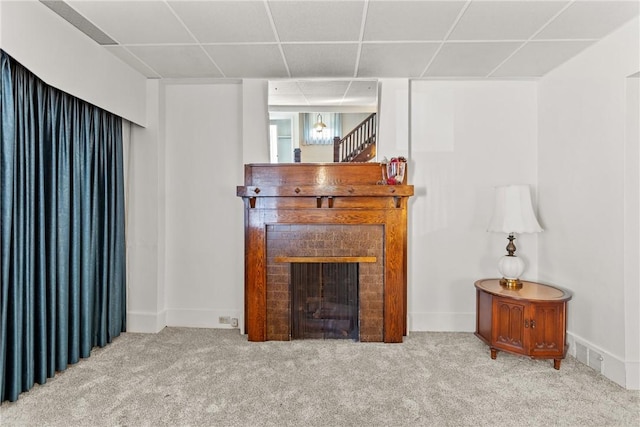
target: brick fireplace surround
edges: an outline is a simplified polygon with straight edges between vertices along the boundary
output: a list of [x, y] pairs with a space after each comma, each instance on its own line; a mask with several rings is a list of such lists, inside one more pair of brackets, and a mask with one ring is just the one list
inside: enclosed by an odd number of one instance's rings
[[246, 332], [250, 341], [291, 340], [291, 288], [290, 267], [292, 262], [359, 262], [359, 340], [373, 342], [401, 342], [406, 333], [406, 296], [407, 200], [413, 193], [413, 186], [405, 185], [376, 185], [381, 177], [382, 164], [377, 163], [334, 163], [330, 164], [251, 164], [245, 166], [245, 185], [237, 187], [237, 195], [243, 198], [245, 206], [245, 318]]

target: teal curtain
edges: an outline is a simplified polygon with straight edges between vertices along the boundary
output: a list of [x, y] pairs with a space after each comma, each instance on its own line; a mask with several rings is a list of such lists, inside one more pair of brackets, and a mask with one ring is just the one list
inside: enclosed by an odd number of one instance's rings
[[0, 401], [15, 401], [21, 392], [27, 391], [36, 383], [43, 384], [58, 371], [89, 356], [93, 347], [105, 345], [126, 329], [126, 296], [124, 196], [122, 138], [122, 119], [46, 84], [1, 50], [0, 113], [1, 119], [0, 140]]

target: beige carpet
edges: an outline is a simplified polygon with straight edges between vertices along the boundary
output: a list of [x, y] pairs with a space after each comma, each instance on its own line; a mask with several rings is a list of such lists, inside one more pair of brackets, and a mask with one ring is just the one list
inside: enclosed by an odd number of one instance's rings
[[411, 333], [402, 344], [371, 344], [340, 340], [251, 343], [236, 330], [168, 328], [157, 334], [124, 334], [107, 347], [95, 350], [92, 356], [21, 396], [17, 402], [0, 405], [0, 425], [5, 426], [311, 426], [540, 426], [557, 425], [580, 426], [640, 426], [640, 392], [627, 391], [570, 357], [564, 360], [559, 371], [554, 370], [551, 361], [536, 360], [499, 353], [497, 360], [491, 360], [488, 348], [471, 333]]

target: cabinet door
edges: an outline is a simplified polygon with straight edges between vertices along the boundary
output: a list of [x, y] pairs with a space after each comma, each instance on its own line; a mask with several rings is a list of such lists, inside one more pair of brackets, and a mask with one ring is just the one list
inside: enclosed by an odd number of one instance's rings
[[528, 346], [528, 336], [525, 332], [525, 319], [527, 304], [509, 299], [504, 299], [494, 296], [493, 308], [492, 342], [496, 348], [523, 354], [526, 354]]
[[530, 342], [530, 355], [534, 357], [555, 356], [561, 356], [564, 354], [565, 338], [565, 303], [537, 303], [530, 306], [530, 312], [529, 333], [531, 337]]

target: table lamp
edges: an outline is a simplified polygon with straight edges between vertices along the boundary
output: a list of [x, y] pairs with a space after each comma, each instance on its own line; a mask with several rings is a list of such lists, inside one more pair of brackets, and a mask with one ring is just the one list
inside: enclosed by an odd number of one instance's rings
[[529, 185], [510, 185], [508, 186], [500, 186], [495, 188], [495, 202], [494, 211], [487, 231], [508, 233], [509, 242], [506, 248], [507, 254], [500, 258], [498, 265], [498, 270], [502, 275], [501, 284], [507, 288], [518, 289], [522, 287], [522, 282], [519, 280], [525, 269], [524, 261], [515, 255], [516, 248], [514, 242], [514, 233], [528, 233], [541, 232], [542, 229], [537, 220], [532, 206]]

